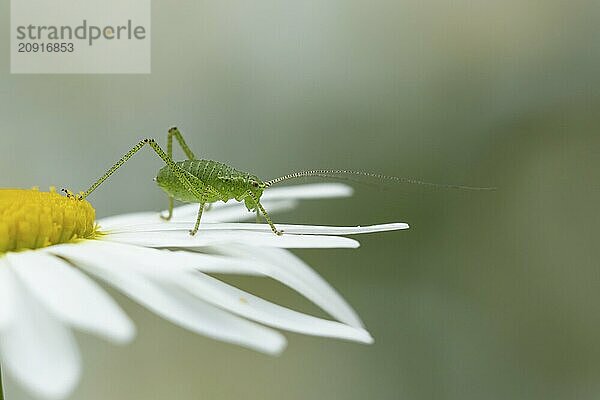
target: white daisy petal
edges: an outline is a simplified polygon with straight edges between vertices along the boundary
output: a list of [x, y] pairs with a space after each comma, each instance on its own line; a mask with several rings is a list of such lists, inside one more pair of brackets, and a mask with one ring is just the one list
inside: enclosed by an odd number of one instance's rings
[[168, 314], [163, 317], [182, 327], [217, 340], [235, 344], [268, 354], [275, 355], [279, 354], [285, 349], [287, 342], [284, 336], [278, 332], [246, 320], [214, 306], [184, 292], [178, 287], [171, 287], [166, 285], [160, 287], [175, 307], [165, 307], [165, 303], [155, 304], [158, 308], [151, 308], [150, 305], [145, 305], [161, 316], [160, 311]]
[[236, 274], [247, 275], [266, 276], [260, 271], [263, 267], [255, 265], [256, 263], [251, 260], [238, 257], [233, 257], [221, 255], [203, 254], [191, 251], [174, 251], [170, 254], [176, 255], [177, 261], [186, 265], [191, 265], [200, 272], [209, 273]]
[[[277, 332], [230, 314], [192, 296], [182, 292], [179, 288], [169, 285], [160, 285], [135, 271], [132, 267], [130, 259], [124, 258], [117, 252], [118, 257], [109, 258], [111, 253], [107, 251], [105, 255], [112, 262], [101, 261], [80, 247], [76, 246], [68, 247], [64, 246], [59, 249], [60, 254], [75, 262], [85, 270], [119, 289], [119, 290], [165, 319], [192, 331], [220, 340], [244, 346], [259, 351], [271, 354], [279, 354], [285, 346], [285, 338]], [[168, 273], [178, 273], [175, 269]], [[144, 261], [138, 258], [137, 262]]]
[[[279, 229], [283, 230], [285, 234], [310, 235], [348, 235], [372, 233], [408, 229], [409, 225], [405, 223], [390, 223], [384, 224], [365, 226], [348, 227], [303, 225], [275, 224]], [[150, 223], [128, 226], [112, 230], [111, 234], [127, 233], [148, 232], [183, 231], [189, 231], [190, 227], [194, 226], [195, 220], [190, 220], [186, 221], [174, 221], [167, 223]], [[266, 224], [248, 223], [204, 223], [203, 221], [197, 234], [202, 235], [206, 231], [237, 231], [268, 232], [272, 233], [270, 226]]]
[[[114, 265], [118, 263], [129, 265], [129, 269], [137, 271], [149, 278], [163, 282], [171, 282], [186, 289], [200, 299], [237, 314], [256, 321], [282, 329], [312, 335], [334, 337], [368, 343], [372, 341], [371, 336], [363, 329], [306, 315], [274, 304], [240, 290], [209, 276], [194, 271], [186, 266], [181, 266], [175, 258], [168, 252], [140, 248], [133, 249], [120, 245], [110, 245], [98, 243], [96, 247], [104, 249], [103, 265]], [[81, 248], [76, 250], [81, 253]]]
[[[114, 229], [142, 224], [161, 224], [166, 225], [181, 218], [194, 218], [198, 211], [198, 204], [189, 204], [174, 209], [173, 217], [171, 221], [166, 221], [160, 218], [161, 214], [166, 215], [167, 211], [157, 212], [140, 212], [108, 217], [98, 220], [97, 222], [101, 229], [108, 232]], [[231, 201], [227, 203], [214, 203], [213, 207], [203, 213], [203, 222], [235, 221], [253, 219], [255, 218], [255, 213], [249, 212], [243, 204]], [[281, 200], [266, 202], [263, 205], [272, 213], [290, 210], [296, 206], [297, 202], [292, 200]]]
[[[221, 222], [245, 220], [252, 220], [256, 218], [256, 213], [248, 210], [243, 203], [232, 201], [226, 203], [220, 202], [212, 204], [209, 210], [204, 211], [202, 219], [208, 222]], [[278, 212], [287, 211], [295, 208], [298, 202], [294, 200], [276, 200], [272, 201], [266, 201], [261, 203], [269, 213], [273, 214]], [[196, 217], [198, 210], [198, 205], [194, 203], [174, 208], [172, 221], [185, 220]], [[166, 214], [166, 210], [162, 212]]]
[[[171, 268], [184, 269], [190, 272], [196, 271], [207, 272], [265, 276], [260, 272], [260, 267], [247, 265], [255, 263], [247, 258], [233, 257], [221, 255], [206, 254], [194, 251], [184, 250], [186, 251], [177, 250], [177, 251], [162, 249], [161, 250], [120, 243], [96, 240], [88, 242], [84, 245], [88, 248], [93, 247], [93, 251], [98, 252], [102, 252], [106, 251], [112, 254], [116, 253], [125, 255], [126, 259], [132, 260], [132, 264], [137, 261], [137, 257], [152, 257], [174, 266]], [[57, 245], [48, 249], [49, 252], [63, 257], [68, 258], [70, 253], [66, 253], [61, 250], [65, 247], [72, 247], [69, 245]]]
[[[117, 263], [122, 264], [128, 264], [127, 270], [133, 272], [137, 271], [136, 266], [139, 263], [147, 263], [150, 258], [159, 263], [168, 263], [169, 269], [162, 270], [166, 275], [176, 272], [191, 272], [196, 271], [194, 267], [181, 262], [185, 257], [178, 257], [182, 252], [163, 250], [113, 242], [96, 240], [87, 242], [85, 246], [61, 245], [54, 246], [47, 250], [55, 254], [64, 258], [76, 265], [80, 265], [80, 263], [105, 264]], [[102, 254], [101, 260], [94, 254]]]
[[[45, 252], [38, 252], [30, 251], [21, 253], [10, 253], [6, 255], [13, 268], [14, 272], [32, 294], [54, 315], [69, 324], [117, 343], [127, 343], [135, 337], [135, 329], [133, 324], [112, 298], [107, 295], [96, 283], [76, 269], [54, 256]], [[77, 244], [76, 246], [86, 248], [85, 244]], [[101, 259], [102, 255], [93, 254]]]
[[157, 222], [161, 221], [159, 212], [154, 211], [148, 211], [144, 212], [140, 212], [118, 215], [107, 217], [97, 220], [97, 224], [103, 229], [109, 230], [115, 227], [119, 227], [138, 224], [140, 223]]
[[362, 328], [363, 324], [357, 314], [341, 295], [307, 264], [290, 252], [282, 249], [264, 248], [259, 251], [247, 245], [228, 245], [215, 247], [216, 251], [222, 254], [233, 256], [248, 261], [246, 265], [249, 269], [254, 269], [258, 272], [275, 279], [298, 292], [338, 320], [351, 326]]
[[204, 300], [236, 314], [277, 328], [304, 334], [338, 338], [367, 343], [372, 343], [373, 339], [366, 330], [304, 314], [272, 303], [222, 282], [212, 277], [198, 272], [193, 275], [173, 274], [170, 278], [178, 283], [181, 287], [186, 289], [192, 294]]
[[26, 388], [39, 397], [50, 399], [58, 399], [66, 397], [75, 387], [79, 379], [81, 371], [81, 362], [76, 344], [71, 332], [49, 313], [34, 299], [26, 295], [27, 290], [19, 284], [17, 280], [11, 276], [14, 285], [18, 287], [17, 295], [14, 303], [15, 313], [19, 315], [6, 330], [0, 332], [0, 346], [3, 368]]
[[[247, 258], [213, 254], [206, 254], [194, 251], [186, 250], [175, 250], [157, 249], [128, 245], [119, 244], [119, 245], [128, 247], [127, 251], [130, 252], [134, 249], [142, 253], [154, 252], [152, 257], [158, 257], [165, 262], [171, 264], [175, 264], [180, 268], [187, 268], [189, 272], [196, 270], [200, 272], [251, 275], [266, 276], [262, 271], [265, 267], [263, 266], [253, 265], [259, 263]], [[105, 243], [100, 241], [97, 243]], [[114, 246], [114, 243], [109, 244]]]
[[[271, 213], [288, 210], [296, 205], [296, 200], [305, 199], [334, 198], [351, 196], [353, 192], [352, 187], [339, 183], [318, 183], [312, 184], [277, 187], [266, 190], [261, 198], [261, 203]], [[212, 204], [211, 210], [205, 212], [203, 217], [206, 222], [231, 221], [254, 218], [255, 213], [250, 213], [243, 204], [233, 201], [227, 203], [219, 202]], [[109, 230], [115, 227], [120, 227], [145, 223], [160, 222], [159, 212], [140, 212], [104, 218], [97, 221], [102, 228]], [[174, 208], [173, 220], [194, 216], [198, 210], [197, 204], [188, 204]], [[161, 212], [166, 215], [166, 209]]]
[[[232, 221], [255, 220], [257, 213], [248, 211], [245, 205], [238, 203], [230, 207], [225, 207], [207, 211], [202, 217], [202, 222], [225, 222]], [[280, 201], [271, 201], [267, 202], [263, 205], [271, 214], [284, 211], [288, 211], [296, 207], [297, 202], [292, 200], [284, 200]], [[174, 213], [174, 217], [173, 222], [189, 219], [191, 216], [195, 222], [198, 209], [198, 205], [193, 205], [196, 211], [192, 214], [185, 215], [181, 215]]]
[[187, 231], [130, 232], [124, 233], [117, 233], [106, 235], [102, 240], [132, 244], [150, 247], [185, 247], [192, 248], [197, 247], [212, 246], [229, 243], [250, 243], [257, 247], [305, 248], [359, 248], [359, 243], [352, 239], [336, 236], [303, 235], [285, 234], [278, 236], [270, 232], [258, 232], [225, 230], [217, 231], [204, 230], [199, 232], [194, 236], [190, 236]]
[[[212, 248], [217, 252], [227, 256], [211, 255], [187, 251], [163, 251], [133, 246], [96, 241], [89, 244], [98, 247], [97, 251], [102, 253], [102, 246], [108, 245], [114, 247], [110, 251], [114, 252], [120, 249], [122, 254], [137, 257], [151, 257], [173, 267], [193, 269], [203, 272], [210, 272], [268, 276], [291, 288], [310, 300], [339, 321], [354, 327], [362, 328], [363, 324], [357, 314], [346, 302], [339, 293], [303, 261], [286, 250], [262, 248], [258, 251], [254, 247], [246, 245], [235, 245], [217, 246]], [[132, 265], [136, 262], [135, 258], [131, 260]]]
[[[276, 187], [265, 190], [261, 198], [261, 202], [266, 209], [273, 208], [276, 203], [273, 201], [282, 200], [291, 200], [314, 199], [349, 197], [353, 192], [352, 187], [339, 183], [317, 183], [315, 184], [308, 184]], [[174, 209], [174, 216], [188, 216], [197, 213], [197, 206], [191, 204], [178, 207]], [[226, 203], [220, 202], [212, 204], [214, 209], [234, 207], [240, 204], [232, 201]]]
[[271, 187], [266, 190], [260, 200], [297, 199], [295, 200], [306, 199], [318, 199], [333, 198], [350, 197], [353, 193], [353, 187], [340, 183], [316, 183], [314, 184], [306, 184], [286, 186]]
[[8, 268], [8, 264], [4, 256], [0, 260], [0, 331], [9, 326], [15, 316], [16, 316], [14, 303], [16, 294], [11, 274]]
[[151, 279], [163, 282], [171, 282], [187, 290], [200, 299], [237, 314], [256, 321], [279, 328], [300, 333], [322, 336], [333, 337], [369, 343], [373, 340], [368, 333], [360, 327], [353, 327], [336, 322], [318, 318], [297, 312], [274, 304], [235, 288], [216, 279], [183, 266], [168, 252], [140, 248], [133, 249], [120, 245], [110, 245], [97, 243], [98, 249], [104, 248], [102, 265], [114, 265], [118, 263], [129, 265], [129, 269], [137, 271]]

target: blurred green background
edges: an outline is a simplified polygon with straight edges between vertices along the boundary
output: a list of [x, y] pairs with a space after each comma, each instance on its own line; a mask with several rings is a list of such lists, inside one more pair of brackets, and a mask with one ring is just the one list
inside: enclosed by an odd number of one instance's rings
[[[164, 144], [167, 128], [177, 123], [197, 154], [270, 178], [302, 168], [343, 168], [365, 170], [438, 182], [500, 187], [497, 192], [485, 193], [393, 186], [382, 189], [357, 186], [354, 198], [305, 202], [294, 212], [275, 216], [278, 222], [358, 225], [399, 221], [411, 223], [411, 230], [359, 237], [363, 246], [356, 250], [309, 250], [296, 252], [336, 287], [359, 312], [376, 341], [373, 347], [288, 333], [289, 349], [276, 359], [188, 333], [161, 320], [116, 292], [111, 291], [136, 322], [140, 335], [130, 347], [120, 348], [83, 334], [78, 335], [85, 363], [84, 377], [72, 399], [596, 399], [600, 397], [600, 285], [597, 207], [600, 199], [600, 4], [596, 1], [519, 0], [471, 1], [178, 1], [153, 0], [152, 75], [9, 75], [9, 29], [0, 31], [0, 130], [1, 134], [0, 185], [4, 187], [56, 186], [82, 190], [141, 137], [152, 136]], [[100, 216], [165, 207], [165, 198], [151, 180], [161, 164], [148, 150], [139, 155], [90, 198]], [[231, 278], [231, 283], [298, 309], [320, 313], [297, 295], [268, 280]], [[27, 395], [9, 381], [8, 399], [28, 399]], [[0, 4], [1, 25], [9, 26], [8, 0]]]

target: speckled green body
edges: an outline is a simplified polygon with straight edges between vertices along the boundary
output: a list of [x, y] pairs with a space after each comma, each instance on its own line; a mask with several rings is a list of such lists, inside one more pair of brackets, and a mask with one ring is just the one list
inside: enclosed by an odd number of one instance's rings
[[219, 201], [226, 202], [231, 199], [238, 201], [244, 201], [248, 210], [256, 209], [257, 205], [250, 192], [259, 200], [266, 186], [264, 182], [254, 175], [241, 171], [219, 162], [211, 160], [187, 160], [174, 163], [184, 173], [190, 182], [203, 195], [200, 199], [184, 187], [181, 182], [168, 166], [163, 167], [158, 173], [156, 180], [157, 184], [169, 195], [182, 202], [199, 203], [211, 203]]

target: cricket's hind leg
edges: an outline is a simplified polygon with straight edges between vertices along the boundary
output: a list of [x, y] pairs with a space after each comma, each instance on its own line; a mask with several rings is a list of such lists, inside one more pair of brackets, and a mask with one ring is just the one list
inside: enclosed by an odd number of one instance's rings
[[255, 194], [250, 191], [249, 190], [249, 194], [255, 202], [257, 211], [257, 217], [258, 215], [258, 209], [262, 213], [266, 221], [269, 225], [274, 234], [280, 236], [283, 234], [283, 230], [281, 230], [277, 229], [267, 212], [259, 201]]
[[[170, 159], [173, 159], [173, 135], [176, 138], [185, 154], [188, 159], [192, 160], [197, 159], [187, 144], [184, 139], [183, 136], [177, 127], [173, 127], [168, 130], [167, 143], [167, 154]], [[174, 202], [174, 198], [171, 196], [169, 196], [168, 213], [167, 215], [160, 215], [161, 219], [168, 221], [172, 218], [173, 212]]]
[[175, 136], [186, 156], [190, 160], [195, 160], [196, 158], [194, 154], [189, 147], [185, 141], [182, 134], [180, 132], [177, 127], [173, 127], [168, 130], [167, 145], [167, 153], [171, 159], [172, 158], [173, 148], [173, 136]]

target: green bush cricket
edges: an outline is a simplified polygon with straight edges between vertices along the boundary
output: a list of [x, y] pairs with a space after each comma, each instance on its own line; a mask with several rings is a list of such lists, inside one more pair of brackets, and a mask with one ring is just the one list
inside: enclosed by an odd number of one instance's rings
[[[85, 191], [75, 195], [68, 190], [62, 189], [68, 196], [81, 201], [86, 198], [135, 154], [146, 145], [150, 146], [166, 165], [160, 169], [155, 179], [159, 187], [165, 191], [169, 198], [168, 214], [160, 217], [169, 221], [173, 213], [174, 200], [191, 203], [198, 203], [199, 207], [195, 225], [190, 232], [190, 236], [197, 233], [205, 206], [218, 201], [226, 202], [232, 199], [244, 203], [249, 211], [256, 211], [257, 219], [261, 213], [275, 235], [280, 235], [284, 232], [277, 229], [269, 215], [260, 202], [264, 190], [273, 185], [291, 179], [305, 177], [322, 177], [335, 178], [339, 175], [356, 175], [393, 180], [404, 183], [469, 190], [491, 190], [495, 188], [482, 188], [457, 185], [442, 185], [411, 179], [350, 170], [314, 170], [300, 171], [267, 181], [263, 181], [255, 175], [241, 171], [218, 161], [197, 159], [186, 143], [181, 133], [175, 126], [168, 130], [166, 154], [154, 139], [148, 138], [141, 140]], [[173, 137], [176, 138], [188, 160], [173, 162]]]

